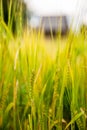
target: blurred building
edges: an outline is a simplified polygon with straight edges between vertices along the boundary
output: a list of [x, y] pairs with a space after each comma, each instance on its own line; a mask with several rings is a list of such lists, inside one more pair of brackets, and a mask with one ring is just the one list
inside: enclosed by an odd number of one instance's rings
[[87, 26], [87, 4], [86, 0], [24, 0], [25, 4], [26, 2], [27, 8], [28, 24], [29, 24], [35, 27], [39, 23], [40, 17], [58, 17], [63, 16], [67, 18], [68, 26], [70, 29], [72, 26], [72, 30], [77, 31], [79, 30], [82, 25], [82, 24], [86, 24]]

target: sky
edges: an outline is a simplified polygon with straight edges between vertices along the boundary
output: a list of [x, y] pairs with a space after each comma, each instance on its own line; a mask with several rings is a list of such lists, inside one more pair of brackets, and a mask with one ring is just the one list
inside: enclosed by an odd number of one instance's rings
[[40, 15], [51, 15], [53, 14], [58, 15], [58, 13], [64, 13], [69, 15], [71, 14], [75, 14], [81, 12], [81, 9], [82, 11], [85, 4], [86, 6], [87, 2], [86, 2], [87, 0], [24, 0], [25, 2], [26, 4], [27, 2], [27, 7], [31, 9], [33, 11], [39, 14]]

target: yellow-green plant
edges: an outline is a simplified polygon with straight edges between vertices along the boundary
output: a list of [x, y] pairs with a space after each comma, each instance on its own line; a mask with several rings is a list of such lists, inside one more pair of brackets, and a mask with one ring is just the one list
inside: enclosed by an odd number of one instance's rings
[[[1, 14], [4, 14], [0, 12], [0, 125], [0, 129], [5, 130], [13, 129], [16, 130], [57, 130], [67, 129], [75, 130], [77, 126], [79, 130], [83, 130], [87, 129], [86, 123], [87, 121], [87, 92], [86, 94], [87, 88], [87, 40], [83, 33], [76, 34], [72, 34], [71, 31], [68, 36], [62, 39], [60, 33], [56, 39], [52, 38], [52, 44], [50, 40], [44, 38], [43, 33], [38, 32], [37, 34], [31, 30], [26, 30], [21, 36], [19, 31], [15, 37], [13, 36], [10, 26], [11, 19], [9, 16], [9, 23], [7, 26], [4, 22]], [[17, 29], [19, 30], [19, 24], [21, 24], [21, 20], [18, 20]], [[2, 11], [2, 7], [0, 4], [0, 11]], [[21, 19], [21, 15], [20, 17], [17, 19]], [[11, 9], [11, 2], [10, 7]], [[10, 16], [10, 11], [9, 14]]]

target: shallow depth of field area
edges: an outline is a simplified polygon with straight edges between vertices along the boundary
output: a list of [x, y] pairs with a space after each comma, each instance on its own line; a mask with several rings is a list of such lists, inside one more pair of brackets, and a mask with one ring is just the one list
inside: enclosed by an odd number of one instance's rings
[[11, 24], [12, 20], [9, 13], [9, 21], [7, 25], [3, 19], [3, 15], [2, 8], [0, 8], [0, 130], [87, 130], [87, 41], [86, 30], [74, 35], [71, 30], [67, 35], [68, 36], [63, 37], [59, 34], [55, 37], [45, 37], [43, 33], [37, 32], [37, 34], [30, 29], [26, 27], [22, 31], [21, 18], [21, 10], [15, 22], [16, 24], [16, 33], [13, 32]]

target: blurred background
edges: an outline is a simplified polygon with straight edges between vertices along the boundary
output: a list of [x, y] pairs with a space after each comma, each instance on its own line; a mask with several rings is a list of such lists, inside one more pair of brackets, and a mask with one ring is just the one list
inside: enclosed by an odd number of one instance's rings
[[[58, 25], [56, 25], [60, 23], [58, 22], [61, 16], [63, 20], [62, 21], [62, 31], [67, 31], [67, 29], [72, 28], [72, 30], [77, 31], [81, 28], [81, 26], [85, 25], [86, 27], [87, 23], [87, 1], [85, 0], [65, 0], [67, 1], [63, 0], [24, 0], [25, 3], [27, 7], [28, 24], [34, 28], [39, 28], [41, 20], [44, 25], [45, 30], [48, 30], [49, 28], [47, 24], [49, 24], [49, 27], [51, 23], [51, 28], [54, 30], [58, 29]], [[48, 22], [49, 20], [50, 22], [50, 23]], [[50, 20], [47, 19], [49, 18]]]
[[[16, 0], [11, 2], [11, 0], [4, 0], [2, 1], [3, 5], [4, 19], [7, 24], [9, 23], [13, 29], [14, 30], [16, 30], [16, 23], [22, 23], [21, 27], [22, 26], [26, 26], [33, 29], [38, 30], [40, 29], [47, 33], [51, 32], [55, 33], [61, 30], [61, 33], [64, 34], [66, 34], [71, 28], [74, 32], [78, 32], [80, 31], [82, 26], [87, 26], [87, 1], [85, 0], [49, 0]], [[7, 22], [10, 21], [11, 21], [11, 23]], [[16, 21], [19, 20], [20, 22]], [[21, 8], [22, 6], [22, 10]], [[21, 17], [19, 16], [21, 15]], [[21, 18], [21, 20], [19, 19]], [[17, 26], [19, 26], [18, 24]], [[11, 13], [8, 13], [9, 12]], [[20, 13], [21, 11], [21, 14]]]

